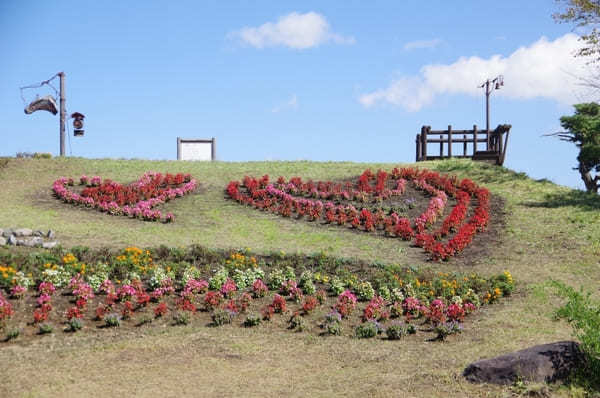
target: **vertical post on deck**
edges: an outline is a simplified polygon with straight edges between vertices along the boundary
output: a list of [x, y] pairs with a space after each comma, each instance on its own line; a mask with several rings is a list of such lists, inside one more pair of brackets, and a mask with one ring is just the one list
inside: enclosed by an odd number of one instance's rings
[[415, 142], [416, 144], [416, 160], [417, 162], [421, 160], [420, 158], [421, 146], [421, 141], [420, 134], [418, 134], [417, 133]]
[[474, 156], [477, 151], [477, 144], [478, 134], [477, 125], [473, 125], [473, 154]]
[[467, 153], [467, 134], [463, 135], [463, 157], [466, 157]]
[[422, 156], [422, 160], [427, 160], [427, 140], [428, 126], [423, 126], [421, 137], [421, 141], [422, 145], [421, 146]]
[[211, 150], [211, 161], [215, 161], [216, 159], [216, 138], [214, 137], [212, 137]]
[[451, 158], [452, 156], [452, 129], [451, 125], [448, 125], [448, 157]]

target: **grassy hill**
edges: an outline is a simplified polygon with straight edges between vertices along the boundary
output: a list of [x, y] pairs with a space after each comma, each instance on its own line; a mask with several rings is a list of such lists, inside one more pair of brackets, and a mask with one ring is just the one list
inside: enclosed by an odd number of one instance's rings
[[[600, 277], [600, 206], [597, 198], [545, 181], [536, 181], [507, 169], [468, 161], [421, 162], [419, 166], [470, 178], [491, 190], [497, 204], [488, 238], [484, 232], [463, 254], [445, 263], [428, 263], [423, 252], [397, 240], [285, 219], [224, 200], [224, 185], [245, 175], [339, 180], [359, 175], [365, 168], [390, 170], [398, 164], [287, 162], [210, 163], [127, 160], [67, 159], [10, 159], [0, 171], [0, 227], [54, 228], [63, 246], [115, 247], [186, 246], [194, 243], [217, 248], [250, 247], [256, 253], [278, 251], [307, 253], [324, 252], [330, 255], [432, 268], [445, 272], [456, 270], [487, 275], [510, 270], [518, 285], [514, 295], [498, 304], [485, 307], [466, 323], [464, 333], [448, 343], [409, 340], [393, 343], [333, 337], [329, 338], [260, 329], [189, 327], [145, 330], [126, 334], [109, 332], [104, 339], [80, 336], [64, 340], [51, 335], [31, 344], [0, 347], [0, 368], [5, 380], [0, 385], [0, 396], [103, 396], [119, 392], [147, 395], [162, 393], [166, 395], [247, 395], [332, 396], [507, 396], [507, 388], [470, 384], [462, 379], [461, 372], [472, 361], [539, 344], [571, 338], [570, 325], [552, 320], [552, 314], [559, 302], [543, 284], [551, 278], [595, 291]], [[174, 224], [147, 223], [65, 205], [52, 196], [51, 185], [58, 177], [101, 176], [121, 182], [133, 181], [147, 171], [188, 172], [202, 184], [197, 194], [167, 204], [166, 208], [177, 216]], [[569, 395], [565, 389], [555, 393]]]

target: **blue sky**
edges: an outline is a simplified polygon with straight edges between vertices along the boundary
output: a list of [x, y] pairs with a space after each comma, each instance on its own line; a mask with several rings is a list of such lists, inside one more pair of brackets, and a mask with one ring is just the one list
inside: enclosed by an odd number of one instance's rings
[[[594, 99], [572, 78], [589, 72], [584, 62], [570, 56], [578, 44], [571, 25], [556, 24], [550, 15], [558, 10], [555, 1], [466, 1], [459, 3], [444, 1], [385, 1], [303, 2], [243, 1], [104, 2], [78, 1], [28, 2], [5, 0], [0, 3], [0, 121], [0, 155], [13, 156], [20, 151], [58, 153], [58, 117], [44, 111], [25, 116], [18, 87], [44, 80], [61, 70], [66, 72], [67, 110], [86, 114], [85, 137], [67, 140], [67, 155], [90, 157], [176, 159], [176, 138], [217, 138], [217, 157], [225, 161], [260, 160], [347, 160], [363, 162], [414, 162], [414, 137], [423, 124], [439, 130], [451, 124], [456, 130], [485, 125], [484, 94], [477, 86], [486, 77], [505, 76], [505, 87], [492, 94], [491, 125], [513, 124], [505, 166], [562, 184], [582, 188], [575, 166], [577, 149], [571, 144], [540, 136], [560, 129], [558, 117], [572, 113], [572, 103]], [[53, 93], [46, 89], [26, 91], [27, 99]]]

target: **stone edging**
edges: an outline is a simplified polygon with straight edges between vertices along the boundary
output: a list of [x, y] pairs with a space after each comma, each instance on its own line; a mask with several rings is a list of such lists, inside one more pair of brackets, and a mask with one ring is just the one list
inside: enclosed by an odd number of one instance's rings
[[10, 228], [4, 229], [0, 228], [0, 246], [10, 245], [14, 246], [41, 247], [47, 249], [52, 249], [60, 243], [56, 239], [54, 230], [49, 230], [45, 233], [40, 230], [32, 230], [28, 228]]

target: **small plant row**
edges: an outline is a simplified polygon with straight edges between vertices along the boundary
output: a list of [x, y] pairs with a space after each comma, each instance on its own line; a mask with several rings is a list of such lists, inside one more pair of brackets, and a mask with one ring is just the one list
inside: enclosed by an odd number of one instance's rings
[[174, 221], [174, 215], [170, 212], [163, 216], [159, 210], [152, 210], [156, 206], [183, 196], [195, 190], [198, 182], [188, 174], [166, 174], [147, 172], [137, 181], [128, 185], [123, 185], [108, 179], [102, 180], [98, 175], [90, 178], [82, 174], [78, 184], [84, 187], [81, 193], [74, 192], [66, 187], [75, 185], [75, 181], [71, 178], [61, 177], [53, 183], [53, 190], [57, 197], [68, 203], [97, 209], [112, 215], [122, 215], [147, 221], [159, 221], [170, 222]]
[[[474, 274], [467, 275], [438, 273], [429, 277], [395, 266], [384, 267], [373, 281], [362, 280], [355, 274], [346, 271], [335, 275], [305, 270], [299, 274], [291, 267], [271, 269], [267, 274], [257, 263], [256, 258], [240, 253], [233, 253], [218, 270], [204, 278], [198, 268], [188, 265], [178, 279], [170, 267], [161, 265], [149, 266], [152, 262], [148, 252], [135, 248], [126, 248], [118, 261], [129, 266], [128, 280], [112, 280], [100, 264], [92, 268], [77, 264], [77, 259], [71, 254], [65, 255], [61, 264], [44, 264], [40, 282], [35, 285], [25, 275], [20, 281], [30, 285], [15, 284], [7, 291], [9, 299], [0, 293], [0, 325], [10, 331], [6, 326], [14, 316], [16, 307], [27, 309], [29, 305], [16, 305], [23, 300], [35, 301], [33, 315], [18, 314], [42, 334], [52, 332], [51, 318], [67, 325], [66, 331], [74, 332], [80, 329], [85, 319], [101, 322], [107, 327], [120, 325], [121, 321], [133, 319], [136, 313], [138, 323], [148, 323], [171, 312], [175, 324], [188, 323], [195, 312], [209, 312], [214, 325], [229, 323], [242, 314], [246, 314], [244, 326], [253, 326], [263, 321], [268, 321], [278, 314], [290, 314], [288, 325], [291, 329], [302, 330], [308, 329], [316, 313], [326, 313], [318, 322], [323, 334], [341, 334], [343, 324], [355, 325], [357, 337], [374, 337], [369, 335], [374, 329], [376, 335], [385, 331], [389, 338], [396, 338], [419, 328], [436, 332], [440, 338], [460, 330], [460, 325], [465, 316], [483, 306], [511, 293], [515, 285], [509, 271], [486, 279]], [[53, 313], [56, 296], [64, 310], [61, 314]]]
[[[483, 231], [489, 222], [490, 194], [486, 188], [481, 188], [469, 179], [458, 180], [454, 177], [423, 169], [407, 168], [394, 168], [390, 174], [381, 170], [374, 174], [368, 169], [360, 176], [355, 185], [349, 182], [345, 184], [329, 182], [303, 182], [300, 177], [294, 177], [287, 181], [282, 177], [278, 178], [276, 183], [271, 183], [268, 174], [258, 179], [247, 176], [241, 181], [231, 181], [226, 188], [227, 195], [237, 202], [287, 217], [295, 215], [297, 219], [305, 216], [309, 221], [324, 220], [327, 224], [348, 225], [352, 228], [369, 232], [383, 230], [387, 236], [396, 237], [409, 241], [413, 240], [415, 245], [424, 248], [433, 261], [446, 260], [459, 253], [470, 244], [476, 233]], [[344, 204], [343, 200], [358, 199], [364, 203], [375, 202], [403, 194], [407, 181], [430, 197], [427, 208], [417, 217], [412, 220], [400, 216], [394, 211], [387, 215], [382, 209], [374, 212], [365, 207], [358, 209], [351, 204]], [[432, 227], [443, 213], [449, 197], [455, 198], [457, 203], [436, 230]], [[467, 220], [469, 205], [474, 198], [477, 203], [473, 215]], [[446, 242], [442, 242], [442, 238], [447, 237], [452, 231], [456, 234]], [[390, 178], [393, 182], [392, 188], [388, 188]]]

